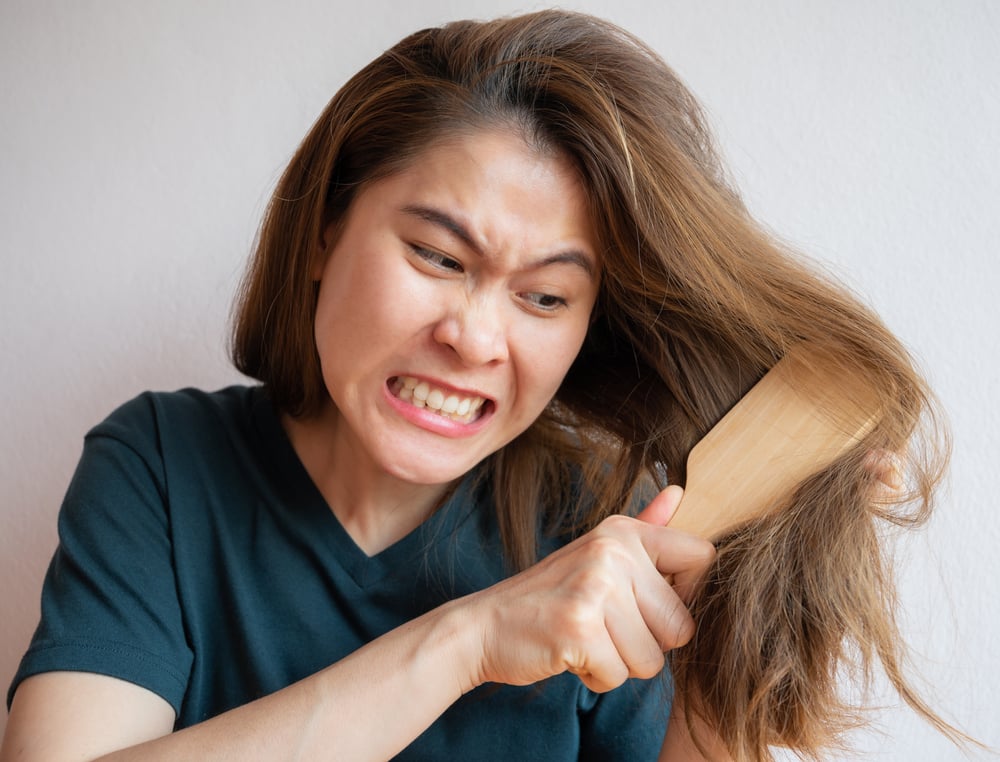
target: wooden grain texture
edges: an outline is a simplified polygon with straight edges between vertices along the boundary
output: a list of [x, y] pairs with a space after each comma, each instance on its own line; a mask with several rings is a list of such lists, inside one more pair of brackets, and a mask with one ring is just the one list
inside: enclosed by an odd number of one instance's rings
[[711, 430], [690, 452], [685, 496], [669, 525], [711, 540], [773, 509], [787, 498], [802, 481], [824, 469], [869, 433], [879, 419], [877, 397], [868, 378], [815, 352], [812, 348], [800, 344], [779, 361]]

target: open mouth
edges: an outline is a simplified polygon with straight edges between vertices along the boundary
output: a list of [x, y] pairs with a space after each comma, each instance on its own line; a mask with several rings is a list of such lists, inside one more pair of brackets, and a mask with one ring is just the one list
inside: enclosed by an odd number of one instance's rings
[[389, 379], [389, 389], [394, 396], [418, 408], [422, 408], [441, 416], [462, 423], [471, 423], [480, 417], [492, 402], [478, 396], [465, 396], [437, 387], [416, 378], [407, 376], [399, 376]]

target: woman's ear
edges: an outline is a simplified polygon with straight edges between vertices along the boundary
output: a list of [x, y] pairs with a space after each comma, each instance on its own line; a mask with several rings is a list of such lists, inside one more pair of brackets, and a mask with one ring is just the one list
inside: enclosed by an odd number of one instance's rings
[[310, 270], [313, 282], [318, 282], [322, 279], [322, 275], [327, 261], [336, 243], [339, 233], [339, 225], [335, 222], [331, 222], [323, 227], [315, 249], [312, 256], [312, 262]]

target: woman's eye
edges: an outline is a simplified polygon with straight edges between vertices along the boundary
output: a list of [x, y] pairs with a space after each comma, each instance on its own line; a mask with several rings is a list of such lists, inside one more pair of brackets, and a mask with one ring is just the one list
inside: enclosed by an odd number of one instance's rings
[[438, 252], [415, 245], [410, 245], [415, 255], [437, 269], [458, 272], [464, 271], [461, 263], [454, 259]]
[[532, 307], [538, 310], [548, 312], [553, 312], [567, 305], [567, 301], [560, 297], [549, 294], [533, 292], [530, 292], [521, 294], [521, 298], [527, 302]]

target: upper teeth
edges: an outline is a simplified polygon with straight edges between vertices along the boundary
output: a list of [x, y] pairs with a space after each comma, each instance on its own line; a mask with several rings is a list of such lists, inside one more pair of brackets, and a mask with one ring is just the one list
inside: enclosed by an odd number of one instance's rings
[[474, 418], [485, 401], [481, 396], [464, 397], [432, 386], [426, 382], [406, 375], [395, 378], [392, 387], [393, 392], [401, 399], [408, 401], [416, 407], [425, 407], [451, 419], [467, 422]]

